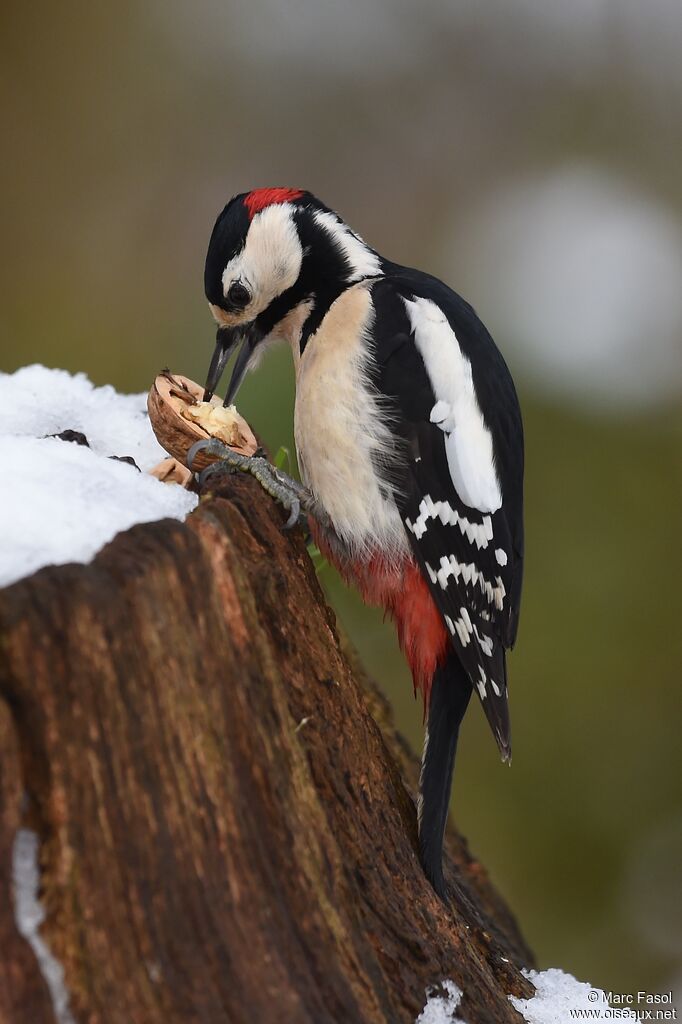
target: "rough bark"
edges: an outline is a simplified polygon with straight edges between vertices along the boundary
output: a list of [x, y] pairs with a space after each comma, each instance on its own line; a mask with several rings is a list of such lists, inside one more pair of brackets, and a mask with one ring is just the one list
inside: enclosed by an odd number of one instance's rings
[[12, 840], [27, 805], [41, 842], [41, 891], [48, 918], [41, 932], [64, 969], [73, 1017], [89, 1024], [231, 1023], [308, 1024], [414, 1021], [425, 1001], [425, 988], [449, 977], [465, 991], [459, 1014], [471, 1024], [519, 1021], [506, 996], [533, 991], [517, 969], [532, 959], [511, 915], [461, 837], [451, 831], [446, 875], [454, 891], [451, 908], [440, 903], [425, 880], [416, 855], [415, 762], [395, 733], [386, 704], [343, 649], [300, 535], [282, 533], [283, 515], [252, 480], [231, 478], [183, 524], [167, 521], [135, 528], [119, 536], [90, 564], [46, 569], [0, 593], [0, 737], [2, 741], [0, 1021], [39, 1024], [55, 1019], [32, 953], [15, 929], [8, 879]]

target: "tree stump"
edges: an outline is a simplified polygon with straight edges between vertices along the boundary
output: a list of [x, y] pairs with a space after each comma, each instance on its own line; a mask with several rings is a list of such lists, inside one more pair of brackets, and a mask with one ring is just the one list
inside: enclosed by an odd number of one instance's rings
[[17, 932], [10, 891], [12, 846], [20, 823], [37, 831], [45, 922], [40, 931], [64, 972], [71, 1018], [89, 1024], [346, 1024], [413, 1022], [423, 1007], [426, 988], [450, 978], [465, 992], [458, 1014], [471, 1024], [521, 1021], [506, 997], [533, 993], [518, 968], [533, 961], [511, 915], [461, 837], [450, 831], [445, 875], [454, 893], [450, 908], [437, 900], [418, 862], [415, 806], [416, 762], [395, 733], [386, 703], [344, 650], [299, 532], [282, 533], [283, 515], [252, 479], [230, 478], [183, 523], [164, 521], [134, 528], [116, 537], [90, 564], [47, 568], [0, 592], [0, 879], [4, 892], [0, 908], [0, 1022], [40, 1024], [58, 1019], [32, 950]]

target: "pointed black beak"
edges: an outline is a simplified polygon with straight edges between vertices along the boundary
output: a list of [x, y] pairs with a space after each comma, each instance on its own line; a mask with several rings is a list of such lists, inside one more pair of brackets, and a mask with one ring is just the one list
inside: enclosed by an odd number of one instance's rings
[[215, 348], [208, 372], [203, 399], [206, 402], [210, 400], [218, 386], [226, 365], [232, 353], [236, 347], [241, 337], [241, 331], [237, 328], [224, 328], [220, 327], [217, 331]]
[[203, 401], [209, 401], [217, 388], [227, 362], [237, 346], [241, 341], [241, 347], [234, 364], [230, 381], [224, 401], [224, 406], [231, 405], [248, 368], [255, 348], [263, 336], [261, 331], [252, 323], [231, 328], [219, 327], [216, 338], [216, 345], [207, 376]]
[[251, 359], [255, 345], [255, 337], [250, 333], [246, 333], [243, 337], [243, 341], [241, 347], [234, 364], [229, 384], [224, 401], [224, 406], [228, 406], [232, 404], [244, 377]]

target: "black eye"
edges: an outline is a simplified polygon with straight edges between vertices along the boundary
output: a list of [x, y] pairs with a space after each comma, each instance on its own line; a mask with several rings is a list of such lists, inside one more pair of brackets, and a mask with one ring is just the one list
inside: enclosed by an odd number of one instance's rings
[[230, 286], [226, 296], [226, 300], [233, 309], [238, 310], [245, 308], [248, 304], [251, 298], [249, 290], [240, 281], [235, 281]]

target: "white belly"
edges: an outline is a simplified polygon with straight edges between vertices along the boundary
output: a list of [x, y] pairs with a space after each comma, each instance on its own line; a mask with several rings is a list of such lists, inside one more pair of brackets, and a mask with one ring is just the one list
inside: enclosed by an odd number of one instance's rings
[[304, 481], [327, 511], [340, 538], [360, 556], [379, 549], [388, 556], [398, 556], [408, 549], [405, 530], [390, 490], [380, 485], [376, 465], [388, 462], [394, 457], [392, 434], [384, 425], [376, 397], [367, 377], [367, 351], [362, 339], [371, 326], [374, 312], [368, 287], [361, 283], [341, 294], [332, 306], [316, 332], [309, 340], [296, 366], [297, 380], [294, 426], [299, 466]]

